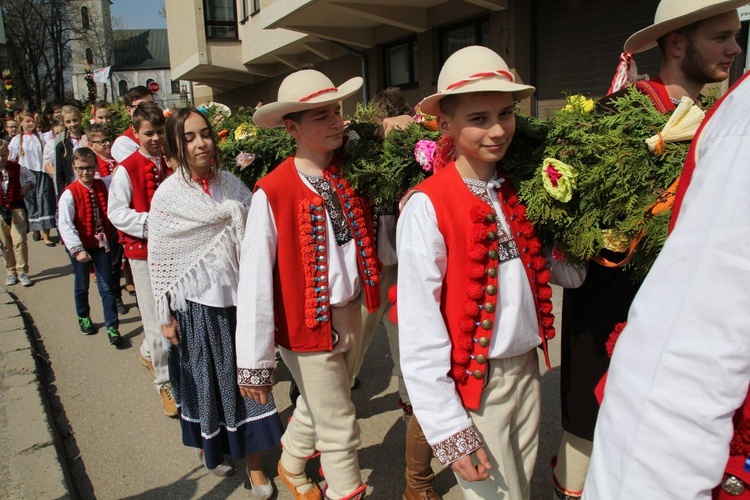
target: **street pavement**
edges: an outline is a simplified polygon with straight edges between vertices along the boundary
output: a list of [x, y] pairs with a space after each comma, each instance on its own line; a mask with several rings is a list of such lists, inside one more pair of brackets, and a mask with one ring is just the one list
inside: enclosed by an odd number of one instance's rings
[[[179, 421], [164, 416], [151, 374], [138, 361], [138, 350], [143, 333], [134, 298], [124, 293], [125, 303], [131, 310], [119, 320], [126, 345], [120, 350], [109, 345], [104, 330], [101, 303], [93, 280], [90, 295], [93, 322], [100, 328], [98, 334], [86, 337], [79, 332], [73, 302], [73, 280], [67, 255], [60, 245], [52, 249], [29, 239], [32, 287], [5, 287], [20, 305], [37, 356], [42, 393], [47, 400], [70, 496], [87, 499], [238, 498], [251, 498], [243, 473], [222, 479], [207, 473], [190, 448], [182, 447]], [[363, 385], [352, 394], [363, 436], [359, 456], [364, 479], [369, 483], [368, 499], [399, 500], [403, 489], [405, 424], [401, 417], [395, 380], [390, 375], [392, 366], [383, 327], [374, 340], [359, 377]], [[559, 423], [559, 341], [551, 341], [551, 355], [555, 370], [549, 373], [540, 362], [543, 401], [539, 456], [532, 484], [532, 500], [548, 500], [553, 497], [550, 481], [550, 457], [556, 453], [562, 432]], [[0, 485], [0, 497], [25, 497], [22, 482], [42, 481], [47, 475], [23, 464], [29, 453], [7, 447], [14, 426], [8, 423], [9, 385], [0, 382], [0, 453], [0, 479], [15, 478]], [[274, 394], [283, 422], [291, 415], [288, 371], [280, 364]], [[433, 462], [437, 475], [434, 488], [447, 500], [462, 498], [452, 473]], [[291, 498], [274, 470], [280, 454], [279, 448], [264, 453], [265, 470], [279, 488], [278, 499]], [[61, 497], [59, 485], [53, 482], [59, 488], [32, 496], [40, 498]], [[312, 460], [307, 469], [311, 477], [317, 478], [318, 460]], [[562, 295], [557, 288], [553, 300], [558, 317]], [[0, 381], [8, 360], [0, 348]], [[42, 436], [49, 460], [51, 438]], [[0, 326], [7, 312], [0, 307]]]

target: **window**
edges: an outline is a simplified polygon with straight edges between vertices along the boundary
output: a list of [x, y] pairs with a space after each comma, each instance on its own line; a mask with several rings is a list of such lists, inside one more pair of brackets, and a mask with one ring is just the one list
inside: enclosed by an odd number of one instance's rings
[[91, 48], [87, 48], [86, 50], [85, 48], [85, 57], [88, 64], [93, 64], [93, 52]]
[[171, 93], [176, 94], [181, 93], [180, 82], [179, 80], [171, 80]]
[[121, 97], [123, 97], [128, 91], [128, 84], [126, 80], [120, 80], [118, 83], [118, 90]]
[[253, 15], [259, 12], [260, 10], [260, 0], [251, 0], [252, 6], [250, 14]]
[[489, 23], [489, 18], [485, 17], [459, 24], [448, 26], [440, 30], [440, 67], [444, 63], [447, 58], [459, 49], [473, 45], [489, 46], [489, 34], [490, 30]]
[[210, 39], [237, 39], [237, 21], [236, 2], [233, 0], [204, 0], [204, 12], [206, 32], [206, 37]]
[[398, 86], [403, 87], [415, 86], [418, 81], [418, 58], [416, 37], [383, 46], [384, 48], [384, 87]]
[[81, 16], [81, 23], [82, 29], [86, 30], [90, 29], [90, 22], [89, 11], [88, 7], [84, 6], [80, 8]]

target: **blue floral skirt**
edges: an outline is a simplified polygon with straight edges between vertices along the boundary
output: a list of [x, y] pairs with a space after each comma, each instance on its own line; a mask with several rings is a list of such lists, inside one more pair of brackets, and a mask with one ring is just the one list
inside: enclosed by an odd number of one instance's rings
[[224, 462], [224, 456], [228, 455], [235, 459], [242, 459], [256, 452], [279, 446], [283, 428], [272, 397], [266, 405], [242, 397], [237, 386], [235, 347], [236, 307], [220, 308], [208, 306], [188, 301], [188, 310], [184, 312], [172, 311], [179, 326], [180, 345], [170, 347], [168, 354], [169, 377], [180, 414], [183, 445], [203, 449], [207, 468], [214, 468]]

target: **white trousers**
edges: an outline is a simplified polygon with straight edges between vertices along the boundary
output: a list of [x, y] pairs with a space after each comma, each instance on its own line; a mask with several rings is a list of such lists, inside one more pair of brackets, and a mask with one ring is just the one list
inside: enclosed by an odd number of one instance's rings
[[327, 494], [328, 498], [344, 498], [363, 484], [359, 467], [357, 452], [360, 442], [360, 431], [351, 397], [350, 387], [354, 368], [354, 355], [358, 352], [361, 339], [361, 301], [356, 299], [342, 307], [332, 308], [331, 313], [332, 328], [340, 335], [338, 341], [331, 352], [301, 353], [279, 348], [283, 360], [299, 387], [300, 393], [292, 419], [281, 439], [283, 450], [281, 461], [285, 469], [292, 474], [301, 474], [308, 458], [317, 450], [321, 453], [320, 460], [328, 487]]
[[522, 500], [530, 498], [530, 482], [537, 456], [540, 419], [540, 386], [537, 349], [511, 358], [490, 360], [489, 376], [486, 386], [483, 390], [479, 410], [468, 412], [485, 443], [485, 448], [491, 464], [490, 475], [486, 480], [469, 483], [456, 476], [466, 499], [478, 500], [485, 499]]
[[163, 339], [156, 315], [155, 308], [155, 301], [151, 286], [150, 274], [147, 260], [139, 259], [129, 259], [138, 301], [138, 306], [144, 332], [144, 338], [140, 348], [140, 354], [146, 359], [151, 361], [154, 367], [155, 377], [154, 383], [158, 391], [164, 384], [169, 382], [169, 377], [167, 359], [167, 351], [163, 343]]

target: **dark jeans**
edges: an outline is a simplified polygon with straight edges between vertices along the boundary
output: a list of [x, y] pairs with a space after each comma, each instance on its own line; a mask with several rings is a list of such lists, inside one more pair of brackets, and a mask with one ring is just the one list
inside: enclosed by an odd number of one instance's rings
[[110, 251], [109, 253], [111, 265], [111, 272], [110, 287], [115, 298], [120, 300], [122, 297], [122, 289], [120, 285], [121, 274], [122, 272], [123, 249], [122, 245], [116, 241], [117, 235], [112, 239], [115, 241], [110, 241]]
[[102, 248], [85, 248], [86, 252], [91, 256], [92, 261], [84, 263], [78, 262], [75, 257], [69, 256], [72, 264], [74, 276], [74, 292], [75, 304], [78, 317], [89, 317], [90, 311], [88, 296], [90, 280], [90, 265], [93, 264], [97, 279], [99, 294], [101, 296], [106, 327], [119, 327], [119, 322], [113, 290], [110, 281], [112, 277], [110, 255]]

